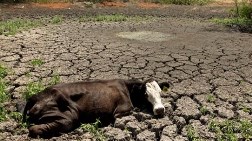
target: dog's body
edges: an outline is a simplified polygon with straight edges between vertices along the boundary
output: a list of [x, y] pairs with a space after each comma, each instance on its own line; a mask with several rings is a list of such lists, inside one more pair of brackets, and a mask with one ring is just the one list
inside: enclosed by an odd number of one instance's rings
[[[123, 80], [118, 79], [114, 80], [91, 80], [83, 82], [67, 83], [55, 85], [47, 88], [43, 91], [33, 96], [28, 100], [24, 110], [24, 121], [26, 121], [26, 115], [28, 115], [27, 121], [33, 126], [28, 127], [30, 136], [35, 137], [39, 136], [43, 137], [50, 136], [55, 136], [61, 133], [69, 132], [77, 127], [82, 123], [93, 122], [97, 119], [99, 119], [103, 125], [111, 123], [118, 117], [128, 115], [135, 106], [137, 107], [143, 104], [151, 103], [153, 107], [153, 111], [155, 115], [160, 115], [164, 114], [164, 107], [161, 102], [161, 90], [157, 82], [151, 79], [145, 82], [143, 82], [136, 80]], [[169, 85], [167, 83], [162, 83], [161, 87]]]

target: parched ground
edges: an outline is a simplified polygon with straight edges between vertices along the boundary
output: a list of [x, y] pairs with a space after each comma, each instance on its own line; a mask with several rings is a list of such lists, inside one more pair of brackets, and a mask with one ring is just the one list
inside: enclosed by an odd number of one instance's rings
[[[10, 68], [13, 72], [6, 78], [11, 84], [11, 102], [7, 103], [9, 110], [15, 111], [14, 104], [22, 98], [22, 92], [29, 82], [36, 81], [41, 78], [46, 83], [55, 73], [59, 75], [61, 82], [68, 82], [82, 80], [87, 78], [96, 79], [106, 79], [119, 78], [128, 79], [133, 77], [143, 80], [153, 77], [159, 81], [170, 81], [174, 85], [161, 97], [166, 109], [166, 115], [162, 118], [157, 118], [145, 111], [135, 112], [131, 115], [116, 120], [114, 125], [102, 129], [110, 140], [142, 140], [183, 141], [188, 140], [187, 125], [191, 125], [199, 137], [204, 140], [215, 140], [217, 135], [209, 131], [209, 124], [212, 120], [221, 121], [228, 119], [243, 119], [252, 120], [252, 34], [241, 33], [210, 22], [206, 19], [213, 17], [224, 17], [228, 15], [225, 8], [221, 6], [169, 6], [156, 9], [144, 9], [135, 7], [121, 8], [108, 7], [89, 9], [76, 8], [51, 10], [35, 9], [20, 9], [10, 10], [2, 9], [2, 15], [5, 19], [24, 16], [35, 18], [44, 14], [48, 15], [61, 14], [67, 17], [63, 23], [58, 25], [49, 25], [22, 32], [14, 36], [0, 36], [0, 62]], [[81, 15], [103, 13], [124, 13], [130, 15], [150, 15], [155, 17], [148, 20], [121, 22], [77, 22], [74, 17]], [[8, 120], [0, 124], [0, 140], [31, 140], [27, 135], [27, 129], [21, 129], [16, 121]], [[50, 140], [94, 140], [92, 134], [87, 133], [80, 130], [76, 130], [68, 134], [53, 138]], [[45, 62], [41, 67], [33, 67], [29, 62], [35, 59], [40, 59]], [[136, 32], [140, 33], [132, 39], [124, 38], [127, 34]]]

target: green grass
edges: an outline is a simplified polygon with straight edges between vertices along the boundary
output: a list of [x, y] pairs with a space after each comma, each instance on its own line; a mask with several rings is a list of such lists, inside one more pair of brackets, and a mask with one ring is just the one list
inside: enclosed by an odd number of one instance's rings
[[92, 134], [96, 140], [101, 141], [105, 141], [106, 139], [105, 135], [103, 134], [99, 128], [99, 125], [102, 123], [97, 119], [95, 123], [89, 124], [82, 124], [80, 128], [84, 131], [88, 132]]
[[18, 112], [11, 112], [9, 115], [10, 117], [19, 123], [23, 122], [22, 121], [22, 113]]
[[13, 20], [1, 21], [0, 24], [0, 35], [13, 35], [20, 31], [25, 30], [32, 28], [37, 27], [41, 25], [41, 21], [39, 20], [20, 19], [11, 19]]
[[8, 69], [7, 68], [0, 64], [0, 79], [2, 79], [7, 76], [8, 72], [7, 73]]
[[201, 141], [202, 140], [198, 134], [197, 133], [195, 129], [192, 125], [188, 125], [186, 126], [187, 136], [189, 141]]
[[59, 24], [63, 22], [63, 16], [59, 15], [56, 15], [53, 17], [52, 18], [50, 21], [50, 23], [55, 24]]
[[121, 14], [116, 14], [112, 15], [104, 15], [88, 16], [83, 16], [79, 18], [79, 22], [116, 22], [131, 21], [135, 21], [137, 22], [145, 20], [150, 19], [150, 17], [132, 16], [128, 16]]
[[[24, 98], [27, 99], [34, 95], [35, 94], [36, 94], [42, 91], [47, 87], [45, 86], [49, 86], [54, 85], [60, 82], [60, 76], [56, 74], [53, 74], [53, 75], [50, 80], [49, 80], [45, 83], [44, 84], [41, 77], [40, 80], [40, 81], [35, 82], [31, 82], [27, 84], [26, 88], [23, 94]], [[35, 66], [39, 66], [43, 64], [43, 61], [39, 59], [33, 59], [35, 60], [31, 61], [34, 67]], [[27, 77], [31, 77], [33, 76], [29, 73], [27, 73], [26, 75]]]
[[163, 92], [167, 93], [169, 90], [169, 88], [165, 86], [164, 86], [162, 90]]
[[51, 79], [49, 83], [49, 85], [54, 85], [60, 82], [60, 76], [55, 74], [54, 74]]
[[90, 21], [97, 22], [114, 22], [127, 21], [128, 19], [128, 17], [124, 15], [116, 14], [114, 15], [104, 15], [90, 16], [86, 16], [80, 17], [79, 21], [82, 22], [86, 22]]
[[4, 107], [0, 104], [0, 122], [5, 121], [8, 117], [7, 116], [7, 112]]
[[211, 19], [211, 21], [216, 23], [231, 27], [238, 27], [239, 30], [243, 32], [252, 32], [252, 5], [251, 0], [249, 3], [249, 0], [243, 0], [240, 2], [237, 1], [239, 0], [234, 0], [235, 4], [235, 6], [230, 10], [230, 14], [233, 16], [230, 18], [217, 18]]
[[234, 15], [236, 17], [241, 18], [252, 19], [252, 4], [250, 0], [245, 0], [237, 1], [239, 0], [234, 0], [235, 4], [234, 8], [230, 11], [232, 15]]
[[0, 64], [0, 103], [1, 103], [5, 102], [8, 98], [8, 95], [6, 90], [7, 88], [7, 84], [4, 79], [7, 75], [8, 73], [7, 71], [8, 69]]
[[35, 19], [20, 19], [22, 18], [11, 19], [4, 21], [0, 21], [0, 35], [14, 35], [19, 32], [22, 31], [37, 27], [50, 23], [48, 24], [59, 24], [63, 22], [63, 16], [56, 15], [48, 19], [43, 18], [39, 20]]
[[207, 94], [207, 102], [212, 103], [214, 103], [216, 98], [215, 97], [213, 94], [209, 94], [208, 96]]
[[215, 133], [217, 141], [237, 141], [239, 140], [237, 134], [241, 134], [243, 139], [243, 140], [250, 141], [252, 138], [252, 125], [251, 121], [245, 120], [226, 120], [222, 122], [211, 121], [208, 126], [208, 127], [210, 131]]
[[207, 108], [203, 106], [201, 106], [200, 109], [199, 109], [201, 114], [204, 115], [205, 115], [209, 112]]
[[211, 21], [216, 23], [225, 25], [229, 26], [234, 25], [245, 25], [243, 26], [248, 25], [252, 25], [252, 19], [242, 18], [223, 18], [225, 19], [218, 18], [214, 18], [209, 21]]
[[0, 103], [1, 103], [5, 102], [8, 98], [8, 95], [6, 89], [7, 85], [5, 81], [2, 79], [0, 79]]
[[32, 95], [36, 94], [41, 91], [45, 89], [45, 87], [42, 83], [41, 81], [37, 82], [32, 82], [28, 83], [28, 84], [25, 90], [24, 95], [25, 99], [27, 99], [31, 97]]
[[39, 67], [45, 63], [40, 59], [32, 59], [34, 60], [30, 60], [32, 61], [30, 62], [32, 66], [36, 67], [37, 65]]
[[246, 106], [247, 105], [238, 104], [237, 107], [238, 105], [238, 109], [243, 111], [247, 113], [251, 113], [249, 112], [252, 111], [252, 109]]
[[[28, 19], [19, 19], [21, 18], [14, 19], [10, 19], [6, 21], [0, 21], [0, 35], [14, 35], [19, 32], [33, 28], [41, 26], [48, 24], [60, 24], [64, 21], [64, 17], [61, 15], [55, 15], [55, 16], [48, 18], [41, 18], [40, 20], [34, 19], [36, 20]], [[136, 22], [145, 20], [150, 18], [151, 17], [132, 16], [128, 16], [120, 14], [116, 14], [112, 15], [107, 15], [87, 16], [83, 16], [79, 18], [79, 21], [82, 22], [91, 22], [89, 21], [96, 22], [113, 22], [132, 21], [136, 21]]]

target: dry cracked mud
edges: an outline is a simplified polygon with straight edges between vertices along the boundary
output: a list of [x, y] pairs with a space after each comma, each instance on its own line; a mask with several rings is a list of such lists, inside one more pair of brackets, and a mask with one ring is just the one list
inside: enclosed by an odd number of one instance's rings
[[[116, 120], [115, 124], [101, 129], [109, 140], [139, 140], [184, 141], [188, 140], [186, 126], [191, 124], [204, 140], [216, 140], [215, 133], [209, 131], [208, 124], [213, 119], [220, 120], [241, 118], [252, 121], [252, 35], [231, 30], [200, 18], [172, 17], [168, 16], [156, 17], [146, 21], [136, 22], [79, 22], [69, 19], [58, 25], [50, 25], [33, 29], [11, 36], [0, 36], [0, 62], [12, 70], [12, 74], [5, 78], [11, 83], [11, 101], [7, 110], [15, 111], [14, 104], [22, 98], [22, 93], [28, 83], [34, 81], [38, 81], [41, 77], [43, 82], [47, 82], [55, 74], [59, 74], [61, 82], [79, 81], [88, 78], [92, 79], [133, 78], [144, 80], [151, 77], [161, 81], [170, 81], [174, 85], [161, 96], [166, 109], [166, 115], [162, 118], [156, 118], [151, 113], [144, 111], [137, 111], [130, 115]], [[31, 140], [27, 135], [27, 129], [20, 128], [17, 122], [10, 120], [0, 123], [0, 140], [12, 141], [17, 140]], [[124, 32], [152, 32], [172, 36], [159, 41], [121, 38], [118, 34]], [[77, 129], [72, 132], [49, 140], [94, 140], [93, 135]], [[40, 59], [45, 62], [39, 67], [34, 67], [29, 62], [34, 59]], [[208, 112], [202, 111], [203, 106]], [[244, 106], [248, 110], [243, 110]]]

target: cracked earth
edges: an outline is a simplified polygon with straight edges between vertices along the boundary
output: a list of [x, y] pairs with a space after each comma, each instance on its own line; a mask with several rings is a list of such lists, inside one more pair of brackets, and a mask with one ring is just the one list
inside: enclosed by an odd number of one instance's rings
[[[19, 33], [14, 36], [0, 36], [0, 61], [14, 72], [6, 78], [11, 84], [10, 90], [12, 99], [8, 110], [15, 111], [14, 104], [22, 98], [22, 93], [28, 83], [41, 79], [45, 83], [52, 78], [54, 74], [59, 74], [61, 82], [79, 81], [87, 78], [94, 79], [107, 79], [120, 78], [124, 79], [135, 78], [145, 80], [151, 77], [159, 81], [170, 81], [173, 85], [161, 97], [167, 112], [163, 118], [156, 118], [150, 113], [145, 111], [135, 112], [131, 115], [116, 120], [115, 125], [102, 128], [109, 140], [138, 140], [187, 141], [186, 125], [192, 125], [203, 140], [216, 140], [215, 134], [208, 129], [209, 122], [213, 119], [219, 121], [227, 119], [245, 119], [252, 121], [252, 35], [235, 31], [199, 18], [174, 17], [164, 16], [138, 22], [90, 22], [82, 23], [69, 19], [58, 25], [48, 25]], [[0, 140], [31, 140], [27, 137], [28, 131], [19, 127], [15, 121], [7, 121], [0, 124]], [[142, 40], [122, 38], [119, 34], [125, 32], [153, 32], [172, 37], [157, 41], [149, 40]], [[49, 140], [94, 140], [92, 135], [77, 129], [72, 132]], [[45, 62], [42, 66], [34, 68], [30, 63], [31, 60], [39, 58]], [[202, 112], [203, 106], [208, 112]], [[249, 110], [242, 110], [245, 106]]]

